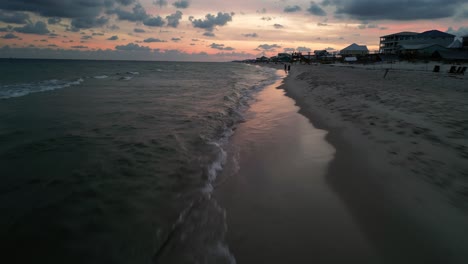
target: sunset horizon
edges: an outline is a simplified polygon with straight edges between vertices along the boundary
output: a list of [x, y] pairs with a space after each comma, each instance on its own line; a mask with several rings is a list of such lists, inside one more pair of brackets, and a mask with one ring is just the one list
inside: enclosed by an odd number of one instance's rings
[[75, 1], [52, 5], [47, 1], [0, 1], [0, 57], [5, 58], [97, 59], [101, 60], [149, 60], [172, 61], [228, 61], [275, 55], [281, 52], [311, 52], [324, 49], [336, 52], [353, 43], [367, 46], [370, 52], [379, 50], [379, 37], [403, 31], [419, 32], [438, 30], [460, 37], [468, 34], [468, 4], [463, 1], [414, 1], [408, 5], [401, 1], [384, 1], [374, 2], [365, 0], [345, 1], [335, 0], [315, 1], [238, 1], [230, 3], [220, 3], [214, 0], [202, 1], [179, 0], [175, 1], [125, 0]]

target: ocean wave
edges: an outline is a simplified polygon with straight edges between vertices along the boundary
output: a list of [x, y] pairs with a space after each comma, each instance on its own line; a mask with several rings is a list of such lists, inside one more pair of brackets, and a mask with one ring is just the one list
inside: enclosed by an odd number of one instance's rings
[[98, 75], [100, 76], [95, 76], [92, 78], [99, 79], [104, 79], [109, 77], [106, 75]]
[[32, 93], [49, 91], [68, 87], [81, 84], [84, 80], [80, 78], [74, 81], [60, 80], [55, 79], [37, 82], [19, 84], [5, 85], [0, 85], [0, 99], [5, 99], [24, 96]]

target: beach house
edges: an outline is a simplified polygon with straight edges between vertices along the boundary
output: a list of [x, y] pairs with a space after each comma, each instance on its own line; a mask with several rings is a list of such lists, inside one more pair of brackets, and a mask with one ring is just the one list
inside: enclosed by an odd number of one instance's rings
[[420, 33], [412, 32], [402, 32], [384, 36], [380, 37], [380, 44], [379, 53], [386, 54], [415, 53], [425, 53], [432, 49], [436, 49], [431, 52], [433, 52], [436, 50], [442, 50], [446, 48], [454, 42], [455, 36], [454, 35], [436, 30], [431, 30]]
[[402, 42], [407, 41], [413, 38], [419, 33], [413, 32], [399, 32], [401, 33], [389, 34], [391, 35], [381, 36], [380, 39], [380, 46], [379, 53], [384, 54], [396, 54], [398, 49]]
[[340, 55], [344, 57], [353, 56], [363, 56], [369, 54], [369, 51], [366, 45], [359, 45], [355, 43], [352, 44], [345, 48], [340, 51]]

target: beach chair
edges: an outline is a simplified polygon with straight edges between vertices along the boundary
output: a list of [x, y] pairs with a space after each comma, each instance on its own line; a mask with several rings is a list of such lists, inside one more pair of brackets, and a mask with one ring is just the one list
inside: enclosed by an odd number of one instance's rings
[[467, 68], [466, 65], [464, 68], [463, 66], [460, 72], [460, 74], [464, 75], [465, 71], [466, 73]]
[[450, 71], [449, 69], [449, 73], [456, 73], [457, 67], [455, 66], [451, 66]]

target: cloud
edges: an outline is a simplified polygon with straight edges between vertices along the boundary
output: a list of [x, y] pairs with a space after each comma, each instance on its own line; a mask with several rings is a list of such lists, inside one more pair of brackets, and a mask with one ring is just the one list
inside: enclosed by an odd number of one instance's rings
[[123, 5], [127, 5], [126, 6], [131, 4], [135, 2], [135, 0], [117, 0], [115, 1]]
[[41, 21], [37, 21], [35, 24], [31, 23], [29, 23], [22, 27], [16, 27], [13, 29], [17, 32], [28, 34], [35, 34], [44, 35], [50, 33], [50, 32], [47, 27], [46, 23], [45, 23]]
[[159, 16], [155, 17], [151, 17], [144, 20], [143, 23], [144, 25], [154, 27], [161, 27], [165, 25], [165, 21]]
[[28, 23], [30, 18], [28, 14], [21, 12], [5, 12], [1, 10], [0, 11], [0, 20], [1, 22], [19, 24], [23, 24]]
[[458, 36], [456, 37], [468, 36], [468, 27], [459, 27], [459, 29], [457, 30], [451, 27], [449, 27], [446, 32]]
[[71, 48], [80, 49], [87, 49], [88, 47], [89, 46], [78, 45], [76, 46], [71, 46]]
[[82, 17], [96, 17], [100, 15], [102, 11], [112, 3], [112, 0], [86, 0], [76, 1], [42, 0], [2, 0], [0, 3], [0, 9], [12, 11], [27, 11], [47, 17], [75, 18]]
[[458, 9], [466, 3], [466, 0], [414, 0], [410, 1], [404, 0], [381, 0], [377, 1], [373, 0], [332, 0], [330, 4], [336, 6], [336, 14], [340, 15], [343, 14], [359, 20], [409, 20], [432, 19], [436, 19], [454, 17], [458, 11]]
[[113, 35], [115, 36], [112, 36], [106, 39], [108, 40], [115, 41], [113, 40], [118, 40], [118, 36], [117, 35]]
[[92, 33], [92, 36], [104, 36], [104, 33], [101, 33], [96, 32]]
[[48, 24], [51, 25], [60, 23], [62, 19], [58, 17], [53, 17], [48, 19]]
[[257, 38], [258, 36], [258, 34], [256, 33], [248, 33], [246, 34], [242, 34], [242, 36], [247, 37], [253, 38]]
[[223, 44], [212, 43], [212, 44], [208, 46], [212, 48], [212, 49], [225, 50], [232, 51], [230, 50], [235, 50], [234, 48], [230, 47], [225, 47], [225, 45]]
[[180, 38], [171, 38], [171, 41], [176, 42], [180, 41], [182, 39]]
[[299, 52], [311, 52], [311, 49], [306, 47], [297, 47], [296, 51], [297, 50]]
[[143, 21], [149, 17], [149, 16], [146, 11], [142, 5], [138, 3], [133, 7], [131, 12], [129, 11], [123, 10], [118, 8], [114, 10], [107, 12], [110, 14], [116, 14], [118, 18], [118, 19], [122, 20], [133, 21], [131, 22]]
[[284, 26], [280, 24], [274, 24], [273, 27], [275, 27], [277, 29], [284, 28]]
[[173, 6], [175, 6], [177, 8], [184, 9], [189, 7], [189, 1], [187, 0], [179, 0], [175, 2], [174, 1]]
[[80, 38], [83, 40], [87, 40], [92, 39], [92, 36], [86, 35], [85, 35]]
[[276, 44], [268, 45], [270, 44], [262, 44], [257, 47], [257, 49], [262, 50], [269, 51], [273, 51], [278, 48], [280, 48], [282, 47]]
[[317, 26], [328, 26], [328, 24], [327, 23], [323, 23], [319, 22], [318, 24], [317, 22]]
[[270, 17], [262, 17], [261, 20], [267, 21], [271, 21], [273, 19]]
[[302, 8], [300, 6], [296, 5], [292, 6], [286, 6], [283, 11], [287, 13], [289, 13], [298, 12], [302, 10]]
[[13, 31], [13, 27], [10, 25], [7, 26], [2, 28], [0, 28], [0, 32], [9, 32]]
[[182, 17], [182, 12], [178, 11], [175, 11], [177, 12], [168, 16], [166, 16], [168, 26], [172, 27], [177, 28]]
[[160, 39], [154, 38], [150, 37], [152, 38], [148, 38], [143, 41], [147, 43], [160, 42], [167, 42], [165, 41]]
[[165, 6], [169, 3], [165, 0], [156, 0], [152, 3], [155, 5], [159, 5], [160, 7]]
[[139, 33], [144, 33], [147, 32], [143, 29], [139, 28], [135, 28], [134, 31], [134, 32]]
[[109, 19], [109, 18], [102, 16], [100, 17], [87, 17], [75, 18], [71, 20], [72, 31], [77, 31], [80, 29], [87, 29], [96, 27], [100, 27], [108, 23]]
[[267, 9], [266, 8], [262, 8], [262, 9], [255, 11], [260, 14], [264, 14], [267, 13]]
[[146, 46], [139, 46], [138, 44], [130, 43], [126, 44], [128, 45], [119, 45], [115, 46], [116, 51], [117, 50], [124, 51], [148, 51], [152, 50], [148, 47]]
[[318, 16], [325, 16], [327, 15], [325, 11], [318, 5], [314, 2], [312, 2], [311, 1], [310, 6], [307, 10], [310, 14]]
[[194, 27], [199, 28], [205, 29], [209, 31], [211, 31], [217, 26], [222, 26], [226, 25], [229, 21], [232, 21], [232, 18], [233, 14], [218, 12], [217, 16], [210, 14], [205, 15], [205, 20], [199, 19], [194, 19], [191, 21]]
[[209, 37], [215, 37], [215, 34], [211, 32], [204, 32], [204, 34], [202, 35]]
[[15, 39], [20, 38], [12, 33], [8, 33], [0, 38], [5, 39]]
[[59, 47], [55, 44], [49, 44], [46, 46], [51, 47]]

